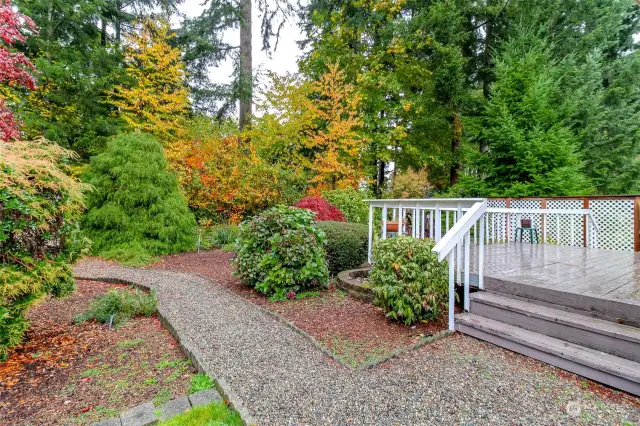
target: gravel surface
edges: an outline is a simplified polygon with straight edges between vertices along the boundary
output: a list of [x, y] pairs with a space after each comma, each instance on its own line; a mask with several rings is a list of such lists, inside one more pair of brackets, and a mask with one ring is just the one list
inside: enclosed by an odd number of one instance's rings
[[241, 399], [251, 415], [261, 425], [323, 425], [327, 424], [374, 425], [625, 425], [640, 425], [640, 408], [638, 400], [615, 394], [611, 396], [590, 393], [579, 386], [576, 381], [558, 377], [554, 368], [458, 333], [370, 370], [356, 371], [342, 367], [323, 354], [307, 339], [263, 312], [257, 307], [204, 277], [182, 273], [135, 269], [97, 261], [86, 261], [76, 266], [76, 275], [85, 278], [121, 279], [154, 287], [165, 317], [179, 333], [181, 339], [195, 346], [202, 355], [202, 365], [211, 376], [224, 379]]

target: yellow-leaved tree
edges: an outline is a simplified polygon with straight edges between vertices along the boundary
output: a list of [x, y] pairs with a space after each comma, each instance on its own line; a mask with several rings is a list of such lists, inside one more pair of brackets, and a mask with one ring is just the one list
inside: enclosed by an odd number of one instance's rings
[[180, 50], [170, 46], [168, 42], [173, 36], [170, 32], [169, 24], [165, 21], [156, 21], [146, 20], [141, 23], [138, 31], [134, 32], [127, 38], [128, 46], [126, 50], [126, 73], [131, 81], [131, 85], [118, 85], [109, 97], [110, 103], [117, 107], [120, 115], [132, 129], [151, 133], [166, 145], [176, 137], [180, 137], [184, 129], [184, 121], [188, 108], [188, 92], [186, 87], [184, 66], [180, 59]]
[[272, 87], [264, 96], [264, 101], [258, 106], [263, 112], [262, 118], [257, 120], [251, 134], [251, 138], [266, 158], [299, 172], [307, 175], [310, 183], [309, 195], [318, 196], [325, 190], [353, 187], [357, 187], [364, 176], [361, 160], [361, 154], [366, 145], [366, 141], [360, 134], [362, 122], [358, 115], [358, 109], [361, 103], [361, 97], [354, 86], [345, 82], [343, 72], [335, 65], [329, 65], [326, 73], [318, 81], [305, 81], [296, 76], [289, 75], [282, 77], [272, 76]]

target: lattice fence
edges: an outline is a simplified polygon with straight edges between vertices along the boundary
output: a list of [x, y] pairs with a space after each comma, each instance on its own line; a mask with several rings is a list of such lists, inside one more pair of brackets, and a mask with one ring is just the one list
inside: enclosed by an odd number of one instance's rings
[[[571, 214], [546, 214], [543, 221], [542, 214], [511, 214], [508, 227], [506, 221], [507, 214], [493, 213], [487, 215], [488, 241], [503, 242], [498, 236], [507, 235], [510, 241], [515, 241], [516, 228], [520, 226], [520, 219], [528, 218], [532, 219], [532, 226], [538, 229], [541, 241], [546, 233], [546, 243], [563, 245], [584, 246], [585, 223], [584, 216]], [[599, 228], [599, 232], [595, 233], [587, 220], [587, 247], [630, 251], [634, 250], [634, 198], [608, 198], [606, 199], [589, 199], [589, 207]], [[547, 198], [546, 203], [546, 209], [584, 209], [584, 199], [555, 199]], [[541, 209], [543, 205], [542, 199], [511, 199], [509, 203], [511, 208], [528, 209]], [[505, 208], [507, 203], [505, 199], [490, 199], [487, 207], [494, 208]], [[530, 242], [528, 232], [523, 235], [523, 242]]]
[[592, 211], [599, 228], [597, 235], [597, 244], [598, 248], [621, 250], [629, 251], [634, 249], [634, 203], [633, 199], [604, 199], [602, 200], [590, 200], [589, 207]]

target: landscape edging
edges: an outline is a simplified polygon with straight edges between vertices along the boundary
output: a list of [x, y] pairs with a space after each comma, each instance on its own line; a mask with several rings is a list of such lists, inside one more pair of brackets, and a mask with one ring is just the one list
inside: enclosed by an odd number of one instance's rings
[[[157, 312], [160, 323], [170, 332], [185, 355], [191, 361], [198, 371], [207, 373], [213, 380], [216, 388], [223, 398], [227, 400], [233, 409], [238, 412], [243, 422], [247, 426], [255, 426], [257, 423], [250, 414], [238, 396], [233, 391], [224, 378], [220, 377], [216, 377], [205, 370], [201, 361], [205, 358], [200, 354], [198, 350], [182, 340], [177, 331], [166, 317], [162, 308], [158, 305]], [[75, 278], [88, 281], [96, 281], [129, 285], [147, 290], [153, 289], [154, 285], [148, 285], [139, 283], [129, 280], [117, 278], [95, 277], [84, 277], [76, 275]]]

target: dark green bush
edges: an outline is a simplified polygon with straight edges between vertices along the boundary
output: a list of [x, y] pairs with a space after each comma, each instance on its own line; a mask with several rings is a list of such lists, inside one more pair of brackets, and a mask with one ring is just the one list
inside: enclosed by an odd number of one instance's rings
[[156, 300], [153, 294], [146, 294], [138, 290], [132, 291], [125, 289], [121, 290], [115, 289], [111, 289], [106, 294], [96, 297], [92, 302], [88, 310], [83, 314], [77, 315], [75, 319], [78, 323], [94, 319], [98, 322], [108, 324], [111, 320], [111, 315], [113, 315], [113, 326], [116, 327], [123, 324], [131, 318], [140, 315], [145, 316], [149, 316], [156, 312]]
[[375, 297], [375, 303], [385, 309], [388, 317], [410, 324], [419, 320], [428, 320], [435, 319], [446, 305], [448, 292], [448, 267], [446, 261], [438, 262], [437, 255], [431, 251], [436, 243], [429, 239], [417, 239], [409, 237], [396, 237], [377, 241], [374, 245], [373, 253], [375, 262], [372, 268], [369, 281]]
[[325, 245], [329, 270], [333, 275], [346, 270], [355, 268], [367, 261], [368, 230], [368, 226], [363, 224], [341, 222], [324, 221], [317, 222], [317, 226], [325, 232], [327, 241]]
[[65, 162], [75, 154], [52, 143], [39, 140], [30, 142], [17, 141], [9, 143], [0, 142], [0, 360], [6, 357], [9, 348], [20, 343], [28, 325], [25, 314], [30, 305], [45, 295], [63, 296], [72, 292], [74, 288], [73, 274], [69, 266], [86, 246], [79, 236], [77, 219], [82, 209], [82, 192], [87, 188], [70, 177]]
[[323, 232], [315, 226], [314, 214], [308, 210], [291, 207], [278, 206], [267, 210], [240, 225], [240, 231], [236, 245], [237, 256], [234, 262], [236, 267], [236, 275], [240, 276], [244, 283], [275, 299], [282, 299], [304, 290], [328, 284], [328, 270], [325, 259], [325, 251], [323, 246], [326, 240]]
[[149, 262], [153, 256], [179, 252], [195, 248], [196, 234], [196, 224], [194, 216], [190, 211], [174, 177], [168, 170], [162, 147], [152, 136], [142, 133], [120, 134], [108, 143], [105, 152], [92, 158], [86, 179], [96, 188], [87, 196], [88, 210], [83, 221], [85, 232], [93, 242], [94, 254], [132, 264]]

